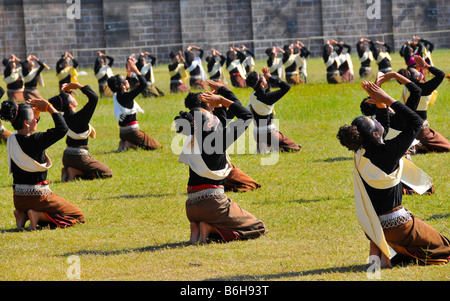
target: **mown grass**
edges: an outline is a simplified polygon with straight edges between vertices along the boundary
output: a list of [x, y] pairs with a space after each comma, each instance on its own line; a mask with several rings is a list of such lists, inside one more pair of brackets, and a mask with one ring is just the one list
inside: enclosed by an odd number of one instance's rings
[[[138, 116], [141, 128], [162, 143], [164, 147], [155, 151], [132, 150], [124, 153], [116, 153], [119, 140], [111, 98], [101, 99], [91, 123], [97, 130], [97, 138], [89, 141], [91, 155], [109, 166], [115, 174], [111, 179], [60, 183], [61, 159], [65, 144], [63, 139], [47, 150], [54, 163], [48, 175], [52, 190], [82, 209], [87, 218], [86, 224], [65, 229], [16, 232], [13, 214], [12, 178], [8, 173], [6, 146], [0, 145], [0, 155], [5, 158], [0, 167], [0, 257], [0, 280], [68, 280], [67, 271], [71, 265], [67, 260], [72, 255], [79, 256], [81, 267], [81, 280], [176, 280], [264, 280], [279, 281], [308, 280], [332, 280], [367, 281], [368, 242], [357, 223], [354, 208], [351, 159], [352, 154], [340, 145], [335, 136], [338, 128], [360, 114], [359, 103], [365, 96], [358, 78], [355, 83], [328, 85], [325, 80], [324, 67], [321, 58], [308, 59], [309, 84], [295, 87], [275, 106], [280, 130], [303, 147], [299, 153], [281, 154], [275, 165], [261, 165], [263, 155], [247, 154], [231, 154], [233, 163], [262, 184], [262, 189], [245, 193], [228, 193], [229, 197], [265, 222], [269, 230], [268, 234], [256, 240], [195, 246], [189, 245], [189, 224], [184, 212], [185, 192], [188, 175], [187, 167], [177, 162], [177, 155], [172, 152], [171, 143], [175, 134], [171, 129], [172, 120], [183, 107], [184, 95], [169, 94], [167, 65], [158, 66], [155, 71], [158, 87], [167, 93], [165, 97], [156, 99], [136, 99], [146, 112]], [[450, 184], [448, 174], [450, 154], [427, 154], [413, 157], [414, 162], [421, 167], [434, 179], [436, 194], [429, 196], [404, 196], [404, 205], [415, 214], [445, 234], [450, 236]], [[431, 267], [413, 266], [381, 270], [381, 280], [449, 280], [450, 265]], [[435, 106], [429, 109], [431, 127], [449, 138], [450, 128], [448, 121], [450, 84], [446, 79], [439, 88], [439, 97]], [[47, 85], [39, 90], [47, 98], [57, 94], [56, 78], [53, 70], [43, 74]], [[436, 50], [433, 57], [436, 65], [449, 74], [448, 50]], [[382, 87], [398, 99], [402, 89], [396, 82], [389, 82]], [[88, 75], [79, 77], [79, 82], [98, 88], [91, 69], [85, 69]], [[233, 89], [246, 106], [251, 89]], [[42, 131], [53, 125], [48, 115], [44, 115], [38, 127]], [[402, 58], [394, 54], [394, 70], [403, 66]], [[82, 106], [87, 99], [79, 93], [78, 100]], [[257, 61], [259, 71], [266, 61]], [[359, 66], [358, 60], [354, 57], [354, 66]]]

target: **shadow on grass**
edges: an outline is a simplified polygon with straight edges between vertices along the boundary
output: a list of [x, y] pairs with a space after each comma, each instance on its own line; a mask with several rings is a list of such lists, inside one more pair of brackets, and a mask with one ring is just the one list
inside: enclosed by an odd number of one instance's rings
[[[312, 276], [319, 276], [323, 274], [338, 273], [344, 274], [347, 273], [359, 273], [367, 271], [368, 265], [366, 264], [359, 265], [354, 265], [342, 267], [335, 267], [320, 269], [315, 269], [307, 271], [295, 272], [290, 272], [274, 274], [261, 275], [257, 276], [249, 275], [239, 275], [228, 277], [224, 277], [204, 279], [204, 281], [259, 281], [279, 279], [287, 278], [291, 277]], [[319, 278], [315, 280], [320, 280]]]
[[450, 213], [446, 214], [436, 214], [429, 217], [425, 219], [424, 220], [424, 221], [428, 221], [441, 219], [445, 219], [450, 218]]
[[[172, 197], [179, 197], [186, 196], [187, 199], [187, 194], [185, 193], [161, 193], [159, 194], [130, 194], [118, 195], [105, 198], [102, 198], [102, 200], [113, 199], [136, 199], [149, 198], [153, 198]], [[96, 198], [88, 198], [88, 200], [96, 200]]]
[[148, 246], [139, 248], [129, 249], [115, 250], [107, 251], [83, 250], [75, 252], [67, 253], [60, 256], [64, 257], [74, 255], [98, 255], [102, 256], [117, 255], [121, 255], [131, 253], [153, 252], [162, 250], [182, 248], [184, 247], [191, 246], [190, 242], [186, 241], [187, 242], [169, 243], [156, 246]]
[[337, 157], [333, 158], [329, 158], [321, 160], [316, 160], [313, 162], [328, 162], [326, 163], [335, 162], [344, 161], [348, 161], [352, 160], [352, 157]]

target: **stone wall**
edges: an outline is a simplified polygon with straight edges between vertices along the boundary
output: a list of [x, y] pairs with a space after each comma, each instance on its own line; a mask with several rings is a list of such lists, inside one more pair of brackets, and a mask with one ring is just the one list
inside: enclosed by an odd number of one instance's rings
[[[124, 66], [126, 58], [132, 53], [148, 51], [157, 56], [159, 63], [168, 63], [170, 50], [179, 50], [189, 45], [198, 45], [208, 53], [211, 46], [225, 53], [232, 42], [238, 45], [244, 44], [255, 52], [258, 58], [266, 58], [264, 51], [267, 47], [280, 46], [300, 40], [309, 48], [313, 56], [321, 56], [323, 42], [330, 38], [344, 41], [354, 46], [359, 37], [384, 40], [398, 49], [404, 41], [422, 32], [450, 29], [450, 2], [446, 0], [357, 0], [353, 1], [341, 0], [150, 0], [76, 0], [71, 4], [64, 0], [0, 0], [0, 40], [0, 55], [3, 59], [13, 53], [22, 58], [34, 53], [52, 67], [64, 51], [74, 51], [82, 66], [92, 66], [97, 50], [105, 51], [116, 58], [116, 66]], [[450, 48], [450, 32], [424, 35], [435, 44], [437, 48]], [[368, 19], [367, 12], [374, 2], [379, 3], [380, 19]], [[71, 19], [67, 17], [68, 8], [79, 3], [79, 19]]]

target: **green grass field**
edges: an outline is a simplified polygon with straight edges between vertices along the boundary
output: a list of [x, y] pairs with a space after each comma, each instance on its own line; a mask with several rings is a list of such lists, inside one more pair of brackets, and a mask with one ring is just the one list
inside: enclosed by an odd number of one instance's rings
[[[0, 145], [0, 154], [4, 159], [0, 167], [0, 281], [41, 280], [63, 281], [72, 280], [73, 254], [78, 261], [81, 281], [114, 280], [118, 281], [251, 280], [284, 281], [322, 280], [369, 281], [368, 263], [369, 244], [355, 219], [351, 153], [341, 146], [335, 136], [339, 126], [349, 123], [360, 114], [359, 103], [365, 96], [359, 76], [354, 84], [328, 85], [325, 79], [325, 68], [320, 58], [310, 58], [308, 62], [309, 84], [292, 87], [288, 94], [275, 106], [280, 131], [302, 146], [301, 152], [281, 154], [275, 165], [261, 165], [262, 154], [231, 154], [233, 163], [262, 184], [262, 189], [245, 193], [228, 193], [229, 197], [262, 220], [268, 226], [269, 234], [255, 240], [193, 246], [189, 244], [189, 226], [184, 207], [188, 168], [177, 162], [178, 155], [171, 151], [171, 142], [176, 133], [171, 130], [172, 120], [184, 106], [184, 94], [169, 94], [167, 65], [159, 65], [155, 71], [157, 86], [166, 93], [166, 97], [155, 99], [137, 98], [145, 113], [138, 116], [141, 128], [162, 143], [163, 148], [155, 151], [133, 150], [118, 154], [119, 128], [113, 116], [112, 98], [101, 99], [91, 122], [97, 131], [97, 139], [90, 139], [90, 154], [107, 165], [115, 172], [111, 179], [62, 183], [60, 177], [65, 138], [46, 151], [54, 162], [48, 176], [53, 191], [82, 209], [88, 222], [66, 229], [27, 231], [16, 231], [13, 213], [12, 176], [8, 174], [6, 145]], [[450, 184], [448, 171], [450, 154], [415, 155], [412, 160], [433, 178], [437, 193], [430, 196], [404, 196], [404, 205], [416, 215], [446, 235], [450, 237]], [[432, 280], [450, 280], [450, 265], [442, 266], [412, 266], [382, 270], [380, 276], [381, 281]], [[450, 83], [446, 78], [439, 88], [438, 101], [429, 111], [430, 126], [446, 137], [450, 136], [449, 114], [450, 110]], [[39, 89], [46, 99], [58, 93], [54, 69], [44, 73], [45, 86]], [[436, 66], [450, 74], [449, 50], [436, 50], [433, 57]], [[89, 75], [79, 76], [79, 82], [99, 90], [92, 69], [84, 69]], [[388, 82], [382, 87], [398, 100], [403, 88], [395, 82]], [[248, 102], [251, 89], [233, 89], [245, 106]], [[44, 114], [37, 130], [43, 131], [52, 125], [51, 117]], [[395, 71], [404, 65], [401, 56], [393, 54]], [[87, 100], [80, 92], [78, 99], [81, 107]], [[257, 61], [257, 71], [265, 65], [265, 61]], [[357, 58], [353, 57], [356, 73], [359, 66]], [[114, 71], [124, 74], [124, 69]]]

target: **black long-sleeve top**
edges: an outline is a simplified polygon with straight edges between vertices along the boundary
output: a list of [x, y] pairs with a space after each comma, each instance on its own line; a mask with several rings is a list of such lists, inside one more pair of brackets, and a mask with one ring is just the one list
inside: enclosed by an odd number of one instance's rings
[[[336, 51], [339, 56], [342, 52], [345, 47], [347, 49], [347, 53], [350, 54], [351, 52], [351, 46], [348, 44], [345, 43], [341, 45], [344, 47], [341, 49], [342, 50]], [[339, 66], [339, 70], [345, 70], [349, 69], [349, 66], [347, 60]]]
[[[201, 155], [204, 161], [210, 170], [220, 170], [226, 167], [226, 149], [243, 134], [250, 124], [252, 117], [251, 112], [241, 105], [241, 103], [233, 93], [225, 87], [221, 87], [218, 91], [219, 94], [228, 99], [234, 102], [228, 109], [226, 107], [222, 107], [214, 109], [213, 114], [219, 119], [222, 126], [219, 126], [216, 132], [211, 133], [210, 135], [217, 135], [215, 141], [222, 144], [220, 146], [213, 145], [216, 151], [212, 153], [203, 150]], [[224, 180], [214, 180], [197, 175], [190, 167], [189, 174], [188, 186], [195, 186], [204, 184], [223, 185]], [[211, 142], [204, 143], [205, 139], [212, 139], [204, 133], [202, 136], [201, 146], [207, 146], [211, 145]], [[234, 115], [237, 119], [227, 125], [227, 120]]]
[[420, 38], [419, 43], [422, 43], [427, 49], [430, 53], [434, 50], [434, 44], [429, 41], [425, 39], [421, 39]]
[[[45, 67], [43, 63], [38, 60], [36, 61], [39, 65], [39, 68], [34, 78], [30, 81], [26, 83], [25, 84], [25, 88], [31, 89], [35, 89], [37, 87], [39, 75], [44, 69]], [[22, 64], [22, 73], [24, 77], [28, 75], [31, 70], [29, 64]]]
[[5, 91], [1, 86], [0, 88], [0, 99], [1, 99], [5, 92]]
[[[428, 69], [434, 76], [433, 78], [423, 83], [417, 83], [417, 84], [421, 89], [422, 91], [421, 96], [429, 96], [441, 83], [445, 77], [445, 72], [435, 67], [429, 65]], [[416, 111], [417, 113], [422, 119], [426, 120], [427, 118], [427, 112], [426, 110], [424, 111]]]
[[[376, 108], [376, 119], [382, 124], [385, 129], [384, 136], [386, 136], [390, 128], [400, 131], [404, 130], [407, 123], [404, 119], [403, 115], [396, 114], [390, 111], [389, 108]], [[416, 111], [418, 105], [420, 100], [422, 90], [413, 82], [409, 82], [404, 86], [409, 90], [410, 94], [405, 104], [409, 108], [413, 111]]]
[[[256, 98], [260, 101], [268, 105], [273, 105], [279, 100], [290, 90], [291, 86], [287, 83], [277, 78], [269, 77], [269, 84], [274, 84], [281, 88], [275, 91], [270, 91], [270, 89], [265, 90], [259, 87], [256, 88], [255, 93]], [[260, 121], [264, 119], [264, 125], [268, 125], [272, 123], [274, 115], [272, 113], [268, 115], [264, 116], [257, 114], [252, 108], [251, 110], [256, 126], [259, 126]]]
[[[380, 52], [381, 50], [377, 48], [376, 44], [372, 41], [369, 42], [370, 46], [370, 50], [372, 51], [373, 56], [377, 61]], [[385, 58], [379, 62], [378, 65], [380, 70], [383, 69], [391, 67], [391, 65], [390, 61], [386, 58]], [[382, 45], [386, 48], [386, 52], [390, 54], [392, 50], [389, 44], [385, 43]]]
[[[254, 58], [255, 56], [253, 52], [254, 51], [249, 50], [251, 49], [246, 49], [244, 53], [246, 57], [250, 57], [249, 56]], [[251, 70], [251, 66], [247, 66], [249, 65], [245, 66], [245, 69], [248, 74]]]
[[[378, 145], [374, 144], [366, 145], [364, 157], [368, 158], [372, 163], [386, 173], [389, 174], [396, 170], [399, 165], [399, 161], [410, 146], [412, 142], [416, 137], [422, 127], [423, 121], [417, 114], [400, 102], [396, 101], [391, 107], [394, 111], [404, 119], [405, 123], [403, 131], [393, 139], [387, 140], [382, 144]], [[386, 189], [376, 189], [367, 184], [363, 178], [363, 182], [369, 196], [376, 212], [379, 215], [391, 210], [396, 207], [402, 205], [402, 184], [400, 183], [393, 187]]]
[[[366, 50], [363, 46], [363, 43], [359, 42], [356, 45], [358, 56], [361, 58], [364, 54]], [[361, 67], [370, 67], [371, 61], [368, 57], [365, 61], [361, 62]]]
[[[94, 92], [90, 86], [85, 86], [79, 90], [88, 97], [88, 101], [83, 108], [76, 112], [70, 111], [64, 114], [64, 118], [66, 122], [69, 129], [74, 132], [79, 134], [84, 132], [89, 129], [89, 123], [92, 117], [98, 102], [98, 95]], [[71, 147], [88, 146], [88, 138], [80, 140], [77, 140], [67, 136], [66, 141], [67, 146]]]
[[[193, 61], [190, 57], [190, 51], [186, 50], [185, 51], [185, 58], [186, 64], [188, 67], [188, 69], [191, 65]], [[198, 66], [191, 71], [190, 70], [190, 75], [193, 76], [197, 76], [201, 74], [200, 66]], [[204, 52], [203, 49], [198, 49], [199, 53], [198, 57], [202, 60]]]
[[[94, 66], [94, 73], [97, 74], [102, 66], [102, 64], [103, 58], [99, 56], [96, 59]], [[114, 58], [110, 56], [107, 55], [105, 56], [108, 61], [107, 64], [110, 67], [112, 67], [114, 62]], [[108, 79], [107, 75], [106, 75], [99, 79], [98, 78], [98, 82], [104, 82]]]
[[[170, 77], [171, 82], [172, 81], [177, 81], [182, 79], [180, 78], [182, 78], [180, 73], [176, 73], [176, 74]], [[178, 62], [174, 62], [176, 63], [169, 64], [168, 67], [169, 71], [172, 71], [176, 69], [180, 63]], [[184, 68], [187, 69], [188, 67], [186, 63], [182, 63], [184, 64]]]
[[[51, 115], [55, 124], [54, 128], [49, 129], [45, 132], [37, 132], [30, 135], [29, 136], [17, 134], [17, 140], [21, 148], [26, 154], [39, 163], [45, 163], [45, 149], [46, 149], [64, 137], [68, 129], [67, 125], [63, 117], [60, 113], [55, 113]], [[41, 172], [28, 172], [21, 169], [11, 160], [11, 166], [13, 177], [13, 184], [23, 184], [34, 185], [46, 180], [47, 178], [47, 171]]]
[[[301, 57], [305, 58], [309, 56], [310, 52], [304, 47], [303, 47], [299, 49], [300, 54], [300, 58]], [[294, 72], [296, 71], [298, 67], [296, 62], [285, 68], [285, 72]], [[283, 63], [286, 63], [290, 56], [290, 52], [285, 52], [283, 55], [282, 59]]]
[[[208, 62], [207, 67], [208, 72], [211, 72], [216, 62], [216, 58], [215, 56]], [[226, 60], [226, 57], [223, 55], [219, 55], [220, 59], [219, 63], [222, 67], [223, 66]], [[220, 78], [220, 71], [217, 71], [216, 74], [210, 76], [210, 79], [216, 79]]]
[[305, 47], [301, 47], [300, 52], [300, 56], [306, 59], [310, 54], [310, 51]]
[[[136, 66], [141, 72], [143, 65], [143, 58], [145, 58], [141, 55], [140, 55], [136, 64]], [[150, 59], [150, 63], [153, 67], [155, 65], [156, 61], [156, 57], [155, 57], [151, 55], [145, 55]], [[147, 81], [150, 82], [151, 82], [151, 72], [147, 72], [144, 76]]]
[[[413, 56], [414, 58], [414, 56], [416, 52], [419, 56], [423, 57], [423, 45], [421, 44], [417, 44], [417, 45], [413, 47], [411, 45], [405, 44], [401, 49], [401, 56], [403, 56], [406, 64], [407, 63], [408, 63]], [[415, 65], [415, 64], [416, 63], [412, 64]]]
[[[267, 62], [267, 66], [270, 68], [273, 64], [276, 56], [275, 53], [271, 52], [268, 56]], [[279, 71], [275, 70], [270, 74], [277, 76], [278, 76], [278, 72]]]
[[[141, 75], [137, 75], [137, 77], [139, 81], [139, 85], [133, 90], [128, 92], [124, 92], [121, 90], [117, 92], [117, 101], [118, 101], [120, 105], [128, 109], [132, 109], [134, 105], [134, 100], [147, 86], [147, 82], [145, 78]], [[124, 126], [134, 121], [137, 121], [136, 116], [136, 114], [132, 114], [130, 115], [126, 115], [124, 119], [120, 121], [119, 120], [119, 125]]]
[[[328, 61], [329, 57], [331, 54], [329, 50], [329, 46], [327, 43], [323, 48], [323, 59], [325, 64]], [[333, 64], [326, 68], [327, 72], [333, 72], [338, 70], [338, 66], [336, 61], [334, 61]], [[339, 54], [340, 53], [342, 52], [343, 48], [343, 46], [339, 44], [336, 44], [333, 48], [334, 51]]]
[[[15, 90], [22, 89], [24, 85], [23, 86], [23, 82], [22, 78], [19, 77], [15, 82], [8, 84], [7, 85], [7, 89], [11, 90]], [[9, 61], [8, 63], [4, 63], [5, 67], [4, 72], [4, 76], [5, 78], [11, 75], [13, 67], [13, 62]], [[20, 68], [22, 67], [22, 63], [20, 62], [15, 62], [16, 66], [16, 68]]]
[[[57, 74], [61, 72], [65, 67], [64, 68], [64, 63], [65, 59], [62, 57], [57, 61], [56, 66], [56, 70]], [[60, 81], [59, 82], [60, 87], [65, 83], [70, 83], [71, 81], [71, 77], [69, 74], [68, 76]], [[78, 65], [78, 61], [76, 59], [72, 59], [72, 66], [76, 69]]]
[[[245, 54], [240, 51], [236, 51], [237, 55], [237, 57], [242, 64], [246, 58]], [[233, 60], [228, 56], [227, 55], [226, 65], [227, 69]], [[236, 68], [233, 69], [228, 72], [231, 74], [240, 72]]]

